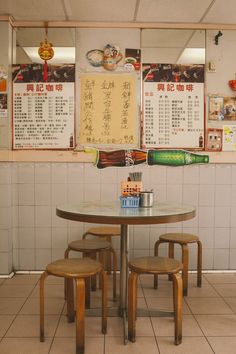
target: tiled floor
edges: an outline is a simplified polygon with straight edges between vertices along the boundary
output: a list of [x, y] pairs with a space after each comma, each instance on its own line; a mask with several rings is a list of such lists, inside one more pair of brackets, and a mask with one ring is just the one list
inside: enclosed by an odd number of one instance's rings
[[[194, 274], [190, 274], [189, 295], [184, 299], [183, 318], [183, 341], [181, 345], [175, 347], [173, 336], [173, 317], [138, 317], [137, 322], [137, 335], [136, 342], [123, 345], [122, 333], [122, 320], [118, 317], [108, 317], [108, 332], [105, 336], [100, 333], [100, 317], [86, 317], [86, 354], [177, 354], [232, 354], [236, 353], [236, 273], [229, 274], [204, 274], [202, 288], [196, 288], [196, 278]], [[44, 343], [39, 342], [39, 306], [38, 275], [17, 275], [10, 279], [0, 280], [0, 354], [34, 354], [41, 353], [66, 354], [75, 353], [75, 325], [67, 322], [65, 312], [65, 305], [63, 297], [63, 283], [61, 278], [49, 277], [46, 281], [46, 288], [45, 331], [46, 339]], [[152, 276], [143, 276], [140, 281], [138, 295], [138, 307], [172, 311], [172, 294], [171, 283], [164, 277], [159, 281], [159, 290], [152, 289]], [[99, 291], [93, 293], [92, 306], [100, 306]], [[111, 298], [109, 298], [109, 306], [114, 305]]]

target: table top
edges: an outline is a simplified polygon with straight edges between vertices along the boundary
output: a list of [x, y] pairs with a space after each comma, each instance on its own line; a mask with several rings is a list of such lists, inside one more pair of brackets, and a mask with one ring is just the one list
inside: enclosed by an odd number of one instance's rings
[[75, 204], [77, 205], [67, 204], [61, 205], [56, 208], [56, 214], [60, 217], [71, 220], [96, 223], [109, 224], [150, 224], [169, 223], [182, 221], [192, 219], [196, 214], [196, 210], [194, 206], [171, 203], [154, 203], [153, 207], [146, 208], [142, 207], [136, 208], [121, 208], [120, 203], [118, 202], [86, 202]]

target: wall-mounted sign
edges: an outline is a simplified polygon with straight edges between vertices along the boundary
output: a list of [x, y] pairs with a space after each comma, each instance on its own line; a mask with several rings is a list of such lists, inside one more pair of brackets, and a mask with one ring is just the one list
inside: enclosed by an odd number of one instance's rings
[[223, 128], [223, 150], [226, 151], [236, 151], [236, 125], [224, 125]]
[[143, 148], [174, 148], [178, 147], [203, 149], [204, 145], [204, 65], [190, 65], [158, 64], [143, 64], [143, 94], [142, 145]]
[[210, 96], [209, 99], [209, 120], [215, 120], [219, 121], [224, 120], [235, 121], [236, 119], [236, 97], [232, 97], [214, 96]]
[[43, 65], [39, 64], [13, 65], [13, 149], [65, 149], [74, 147], [74, 97], [75, 75], [75, 64], [61, 65], [48, 65], [48, 82], [43, 82]]
[[106, 147], [120, 145], [137, 146], [137, 123], [138, 119], [137, 114], [137, 92], [136, 75], [127, 73], [111, 74], [106, 74], [93, 73], [89, 74], [82, 74], [80, 78], [80, 144], [84, 146], [94, 146], [98, 145]]

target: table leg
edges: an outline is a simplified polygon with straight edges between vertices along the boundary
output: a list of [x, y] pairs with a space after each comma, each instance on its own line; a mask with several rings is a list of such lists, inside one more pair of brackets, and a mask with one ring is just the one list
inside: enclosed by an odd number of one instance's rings
[[124, 333], [124, 343], [126, 344], [128, 341], [127, 319], [127, 301], [128, 279], [128, 225], [121, 225], [121, 233], [120, 254], [120, 305], [119, 312], [121, 317], [123, 317]]

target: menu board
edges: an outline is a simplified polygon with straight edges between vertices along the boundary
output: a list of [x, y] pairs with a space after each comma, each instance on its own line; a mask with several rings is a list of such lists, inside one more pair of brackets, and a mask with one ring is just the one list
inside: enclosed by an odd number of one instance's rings
[[101, 146], [137, 145], [137, 92], [136, 75], [131, 73], [108, 74], [92, 73], [88, 74], [82, 74], [80, 78], [80, 145]]
[[204, 65], [190, 65], [160, 64], [143, 64], [143, 106], [142, 129], [142, 148], [198, 148], [203, 149], [204, 145]]
[[74, 147], [74, 99], [75, 77], [75, 64], [59, 65], [49, 65], [47, 69], [48, 71], [48, 80], [44, 83], [43, 74], [44, 69], [42, 64], [22, 64], [13, 66], [13, 149], [65, 149]]

